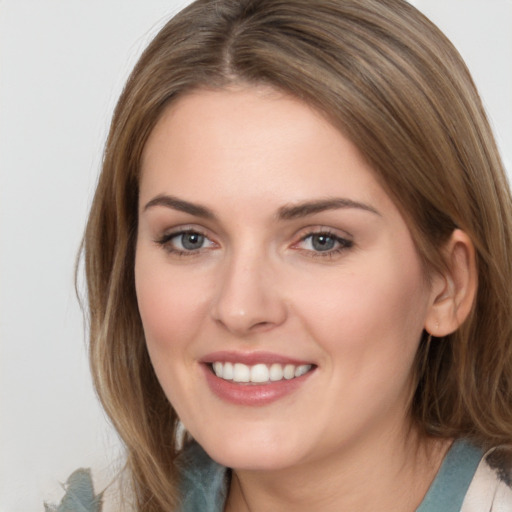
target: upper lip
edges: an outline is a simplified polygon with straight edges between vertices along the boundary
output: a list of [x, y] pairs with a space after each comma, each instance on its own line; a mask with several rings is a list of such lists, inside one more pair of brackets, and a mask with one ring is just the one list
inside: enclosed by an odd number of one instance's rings
[[268, 352], [248, 352], [226, 351], [215, 351], [217, 352], [210, 353], [201, 358], [200, 363], [209, 364], [216, 362], [222, 362], [241, 363], [250, 366], [260, 363], [267, 364], [272, 364], [276, 363], [284, 365], [291, 364], [296, 366], [308, 364], [314, 364], [310, 361], [294, 358], [279, 354]]

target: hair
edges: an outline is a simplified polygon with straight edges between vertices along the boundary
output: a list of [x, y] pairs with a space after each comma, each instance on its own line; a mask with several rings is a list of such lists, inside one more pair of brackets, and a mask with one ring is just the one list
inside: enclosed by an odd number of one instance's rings
[[145, 50], [129, 78], [115, 110], [105, 150], [103, 165], [83, 242], [90, 320], [90, 358], [94, 382], [101, 402], [125, 444], [137, 511], [152, 512], [172, 509], [178, 501], [178, 475], [175, 468], [177, 416], [158, 383], [146, 349], [134, 284], [134, 256], [137, 233], [138, 191], [141, 157], [146, 141], [167, 106], [197, 88], [223, 88], [233, 85], [267, 85], [314, 106], [357, 146], [403, 214], [425, 267], [433, 271], [444, 268], [442, 248], [456, 227], [464, 230], [475, 246], [479, 288], [469, 317], [459, 330], [443, 339], [422, 340], [416, 362], [416, 387], [411, 402], [411, 417], [426, 435], [444, 438], [467, 437], [483, 447], [512, 441], [512, 296], [510, 288], [512, 281], [512, 219], [511, 198], [503, 168], [481, 101], [463, 60], [441, 31], [405, 0], [197, 0], [169, 21]]

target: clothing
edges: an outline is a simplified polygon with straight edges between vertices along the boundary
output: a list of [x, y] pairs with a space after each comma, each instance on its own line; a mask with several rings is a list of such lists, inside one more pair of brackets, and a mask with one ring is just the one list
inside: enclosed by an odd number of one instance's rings
[[[464, 440], [457, 440], [450, 448], [429, 490], [416, 512], [512, 512], [512, 448], [506, 447], [494, 448], [486, 453]], [[197, 443], [191, 443], [182, 453], [179, 462], [182, 474], [182, 484], [183, 500], [179, 512], [223, 512], [229, 484], [229, 470], [213, 461]]]

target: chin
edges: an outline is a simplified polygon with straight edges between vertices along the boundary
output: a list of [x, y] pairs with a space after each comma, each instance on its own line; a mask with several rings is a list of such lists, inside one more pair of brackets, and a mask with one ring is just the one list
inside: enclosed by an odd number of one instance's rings
[[253, 471], [275, 471], [284, 469], [292, 466], [297, 463], [297, 454], [292, 458], [288, 457], [284, 454], [258, 450], [256, 454], [254, 449], [247, 447], [242, 451], [241, 450], [224, 452], [218, 450], [206, 451], [214, 460], [224, 466], [238, 470]]
[[284, 469], [299, 463], [301, 451], [294, 443], [284, 443], [280, 435], [278, 439], [273, 439], [263, 436], [254, 437], [224, 434], [220, 439], [207, 439], [198, 441], [211, 458], [221, 465], [239, 470], [263, 470], [267, 471]]

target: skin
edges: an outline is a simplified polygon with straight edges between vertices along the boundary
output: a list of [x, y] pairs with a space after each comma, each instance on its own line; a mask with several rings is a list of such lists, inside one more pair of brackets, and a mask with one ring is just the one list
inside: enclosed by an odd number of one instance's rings
[[[449, 302], [454, 326], [466, 314], [455, 304], [453, 291], [465, 286], [468, 272], [454, 279], [436, 275], [427, 279], [405, 221], [354, 145], [312, 108], [299, 101], [267, 88], [244, 87], [221, 90], [197, 90], [169, 106], [150, 136], [143, 155], [135, 271], [137, 296], [151, 360], [163, 389], [189, 432], [215, 460], [234, 469], [227, 510], [278, 511], [295, 510], [414, 510], [421, 501], [449, 445], [421, 438], [407, 416], [414, 358], [425, 326], [443, 330], [442, 304]], [[264, 351], [312, 363], [315, 369], [295, 391], [270, 404], [259, 406], [232, 404], [216, 396], [207, 384], [202, 359], [211, 352], [226, 350], [246, 354]], [[341, 197], [346, 203], [314, 212], [298, 209], [295, 216], [283, 216], [284, 208]], [[452, 242], [455, 261], [466, 267], [471, 256], [460, 233]], [[204, 243], [197, 249], [182, 251], [184, 229], [205, 235]], [[317, 251], [318, 233], [326, 233], [336, 241], [331, 251]], [[189, 203], [185, 211], [177, 200]], [[160, 199], [172, 195], [174, 201]]]

